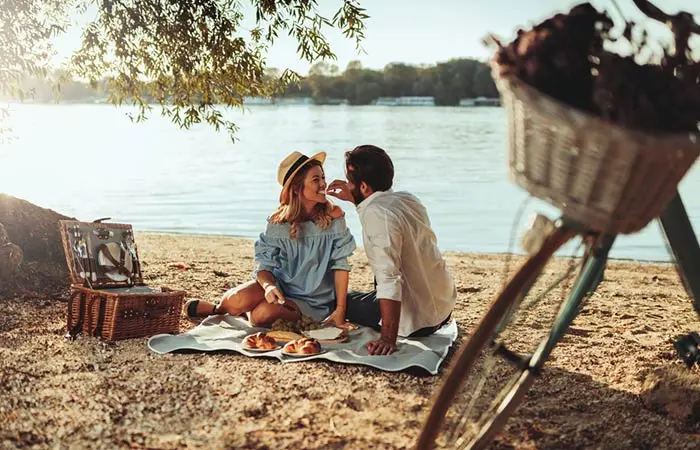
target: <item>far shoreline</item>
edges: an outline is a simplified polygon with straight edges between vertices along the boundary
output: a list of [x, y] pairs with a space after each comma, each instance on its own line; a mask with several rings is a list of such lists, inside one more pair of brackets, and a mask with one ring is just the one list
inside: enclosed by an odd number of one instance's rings
[[[181, 237], [210, 237], [254, 242], [257, 238], [240, 235], [213, 233], [197, 233], [181, 231], [168, 231], [146, 230], [140, 231], [136, 230], [136, 235], [151, 235]], [[524, 257], [526, 253], [508, 252], [489, 252], [467, 251], [440, 249], [442, 253], [458, 256], [478, 256], [482, 257], [486, 256], [505, 257], [511, 256], [520, 257]], [[607, 261], [623, 264], [639, 264], [647, 266], [675, 266], [675, 261], [669, 261], [615, 257], [610, 257]], [[561, 260], [571, 259], [571, 256], [555, 256], [556, 259]], [[572, 259], [578, 260], [581, 257], [577, 256]], [[363, 249], [363, 246], [358, 245], [358, 249]]]

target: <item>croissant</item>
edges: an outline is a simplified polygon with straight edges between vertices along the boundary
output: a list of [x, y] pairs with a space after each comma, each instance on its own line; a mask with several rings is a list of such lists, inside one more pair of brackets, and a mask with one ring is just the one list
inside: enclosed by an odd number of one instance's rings
[[321, 346], [319, 342], [315, 339], [311, 338], [303, 338], [295, 340], [289, 342], [284, 346], [283, 351], [287, 353], [310, 354], [308, 355], [319, 353], [321, 350]]
[[264, 333], [260, 332], [252, 335], [247, 336], [243, 342], [244, 347], [263, 350], [270, 350], [276, 348], [277, 345], [275, 340], [271, 337]]

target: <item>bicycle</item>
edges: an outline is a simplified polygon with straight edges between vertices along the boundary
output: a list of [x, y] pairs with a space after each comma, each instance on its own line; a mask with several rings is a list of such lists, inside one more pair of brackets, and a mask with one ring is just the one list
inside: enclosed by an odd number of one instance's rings
[[[666, 188], [656, 191], [657, 197], [652, 199], [628, 198], [627, 210], [619, 209], [602, 213], [585, 206], [577, 210], [576, 205], [567, 204], [572, 192], [562, 194], [556, 186], [543, 189], [517, 170], [523, 156], [511, 141], [526, 138], [522, 136], [511, 136], [510, 162], [512, 178], [532, 195], [549, 201], [564, 212], [555, 222], [539, 215], [529, 234], [533, 249], [525, 261], [505, 285], [469, 337], [459, 348], [435, 397], [429, 414], [422, 427], [416, 446], [420, 450], [433, 448], [438, 443], [452, 442], [454, 448], [481, 449], [489, 445], [524, 398], [557, 344], [566, 334], [571, 324], [603, 279], [609, 253], [617, 235], [637, 232], [656, 217], [660, 220], [662, 230], [674, 257], [679, 275], [696, 311], [700, 314], [700, 246], [676, 186], [700, 154], [700, 137], [686, 148], [685, 160], [676, 169], [676, 178], [666, 180]], [[555, 286], [563, 282], [578, 270], [568, 298], [561, 300], [550, 327], [545, 327], [545, 336], [528, 343], [531, 347], [524, 349], [521, 340], [507, 338], [506, 329], [513, 324], [516, 313], [520, 314], [552, 292], [551, 286], [526, 303], [525, 298], [532, 290], [547, 264], [557, 251], [579, 236], [585, 255], [577, 262], [572, 260], [564, 276], [556, 280]], [[687, 13], [669, 17], [645, 0], [633, 0], [641, 11], [653, 18], [664, 22], [683, 21], [687, 25]], [[507, 85], [501, 92], [525, 91], [506, 96], [506, 103], [524, 98], [532, 99], [538, 94], [528, 87]], [[543, 108], [551, 115], [568, 114], [565, 105], [554, 105], [548, 100]], [[643, 188], [633, 180], [617, 189], [634, 197], [634, 190]], [[487, 382], [496, 382], [496, 393], [484, 388]], [[489, 377], [474, 377], [478, 369], [485, 369]], [[692, 21], [691, 31], [698, 34], [700, 26]], [[472, 395], [468, 402], [461, 398], [461, 392]], [[696, 346], [688, 357], [699, 357]], [[692, 345], [693, 340], [687, 337], [683, 345]], [[466, 381], [476, 383], [463, 389]], [[542, 164], [546, 158], [536, 154]], [[611, 177], [604, 183], [616, 183]], [[570, 164], [584, 164], [579, 159]], [[635, 189], [627, 189], [631, 183]], [[475, 418], [469, 415], [474, 410]], [[485, 391], [484, 398], [478, 398]]]

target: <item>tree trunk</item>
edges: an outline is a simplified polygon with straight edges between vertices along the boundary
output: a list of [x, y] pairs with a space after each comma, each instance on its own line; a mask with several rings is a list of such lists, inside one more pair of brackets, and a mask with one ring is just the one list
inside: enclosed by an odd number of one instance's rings
[[70, 281], [60, 234], [58, 221], [71, 218], [22, 200], [0, 193], [0, 295], [7, 296], [29, 291], [40, 292], [55, 292], [69, 286]]

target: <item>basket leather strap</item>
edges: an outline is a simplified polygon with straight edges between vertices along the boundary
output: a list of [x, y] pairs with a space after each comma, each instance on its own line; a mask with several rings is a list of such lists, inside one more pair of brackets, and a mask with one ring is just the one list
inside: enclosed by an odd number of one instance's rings
[[[92, 295], [90, 303], [88, 309], [89, 316], [88, 317], [88, 324], [91, 325], [94, 323], [96, 325], [90, 330], [90, 334], [97, 337], [101, 335], [102, 329], [104, 323], [105, 309], [106, 300], [102, 295]], [[97, 316], [97, 320], [95, 320], [93, 313], [96, 301], [98, 303], [97, 307], [98, 309]]]
[[93, 332], [93, 335], [100, 336], [102, 333], [105, 318], [106, 302], [106, 298], [100, 295], [98, 298], [99, 303], [99, 307], [98, 318], [97, 323]]
[[[68, 304], [68, 323], [67, 325], [69, 337], [74, 338], [81, 332], [84, 322], [85, 300], [85, 295], [80, 291], [75, 290], [70, 296]], [[74, 317], [73, 315], [75, 299], [79, 297], [78, 317], [77, 321], [73, 321]]]
[[135, 253], [136, 252], [134, 252], [130, 250], [129, 255], [131, 256], [132, 262], [132, 279], [136, 280], [141, 278], [140, 269], [140, 263]]
[[[87, 305], [87, 326], [90, 327], [93, 322], [93, 309], [95, 300], [95, 296], [91, 294], [90, 299], [90, 300]], [[87, 330], [91, 333], [92, 334], [91, 330]]]
[[98, 255], [100, 251], [107, 260], [111, 262], [119, 273], [130, 278], [133, 274], [125, 266], [126, 253], [125, 253], [123, 248], [120, 247], [120, 260], [118, 261], [113, 257], [106, 244], [101, 244], [98, 248]]
[[123, 247], [120, 246], [120, 258], [119, 267], [124, 267], [125, 269], [125, 264], [126, 252], [125, 252]]

